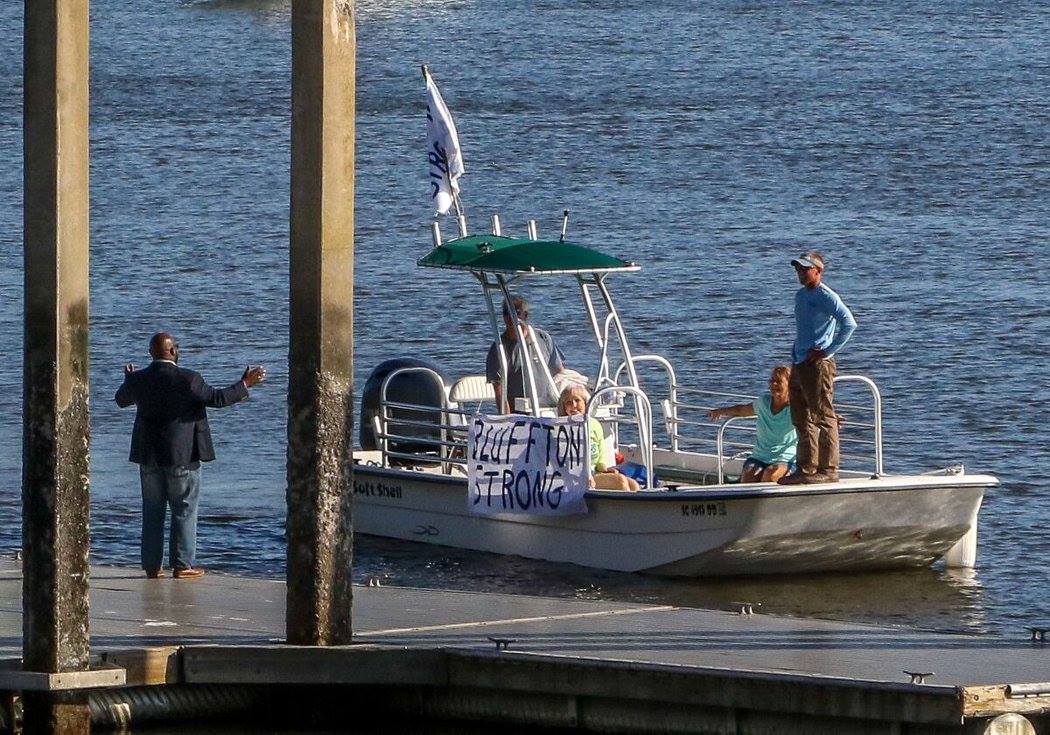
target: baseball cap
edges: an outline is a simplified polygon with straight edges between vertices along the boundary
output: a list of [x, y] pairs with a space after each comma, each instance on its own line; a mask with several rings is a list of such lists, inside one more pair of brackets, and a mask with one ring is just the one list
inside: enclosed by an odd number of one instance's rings
[[792, 260], [791, 263], [794, 266], [800, 266], [805, 268], [816, 267], [822, 270], [825, 268], [823, 256], [817, 251], [809, 251]]

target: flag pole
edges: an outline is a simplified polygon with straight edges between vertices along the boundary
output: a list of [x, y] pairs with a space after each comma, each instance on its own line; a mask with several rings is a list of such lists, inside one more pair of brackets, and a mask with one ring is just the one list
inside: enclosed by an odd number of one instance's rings
[[461, 206], [458, 195], [454, 191], [452, 195], [454, 205], [457, 213], [457, 217], [459, 232], [461, 237], [466, 237], [468, 233], [467, 230], [466, 219], [465, 214]]
[[[467, 236], [467, 230], [465, 212], [462, 206], [458, 195], [451, 179], [448, 163], [446, 159], [445, 173], [446, 179], [448, 183], [456, 213], [459, 232], [461, 237]], [[421, 69], [425, 81], [431, 80], [429, 69], [427, 64], [422, 64]]]

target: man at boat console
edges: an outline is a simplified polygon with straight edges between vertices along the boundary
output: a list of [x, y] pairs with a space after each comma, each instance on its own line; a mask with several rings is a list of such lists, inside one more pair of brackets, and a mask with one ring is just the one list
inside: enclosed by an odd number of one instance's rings
[[818, 251], [810, 251], [791, 261], [802, 287], [796, 293], [794, 307], [796, 322], [796, 336], [793, 347], [793, 366], [789, 383], [791, 417], [798, 436], [797, 471], [777, 481], [785, 485], [833, 482], [838, 481], [839, 459], [838, 423], [833, 404], [833, 383], [836, 373], [836, 363], [833, 357], [847, 342], [857, 326], [855, 319], [838, 294], [822, 282], [824, 259]]
[[[529, 357], [540, 406], [556, 406], [558, 399], [558, 392], [553, 382], [553, 377], [562, 371], [564, 356], [548, 332], [528, 324], [528, 303], [520, 296], [513, 296], [510, 305], [503, 303], [503, 318], [505, 327], [498, 341], [493, 341], [486, 358], [486, 378], [493, 385], [497, 404], [502, 412], [515, 412], [515, 400], [530, 396], [527, 371], [523, 369], [522, 353], [526, 353]], [[511, 307], [525, 337], [525, 344], [519, 344], [518, 335], [511, 312]], [[500, 351], [502, 347], [510, 377], [504, 378]]]

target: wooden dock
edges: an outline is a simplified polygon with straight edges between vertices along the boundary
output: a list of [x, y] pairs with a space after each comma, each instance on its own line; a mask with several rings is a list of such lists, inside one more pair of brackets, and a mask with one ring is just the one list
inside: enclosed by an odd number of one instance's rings
[[[649, 605], [387, 587], [354, 588], [355, 645], [328, 649], [283, 646], [285, 585], [279, 581], [211, 574], [198, 580], [147, 579], [137, 570], [95, 567], [91, 571], [91, 640], [98, 667], [88, 674], [57, 679], [20, 672], [12, 661], [0, 673], [0, 690], [89, 687], [106, 702], [139, 688], [196, 685], [255, 687], [313, 685], [318, 693], [338, 688], [343, 705], [366, 696], [369, 710], [428, 720], [495, 721], [609, 732], [814, 733], [1005, 733], [1048, 732], [1044, 713], [1050, 709], [1050, 647], [1019, 632], [1014, 641], [805, 619]], [[21, 649], [20, 564], [12, 560], [0, 562], [0, 645], [6, 658], [18, 657]], [[114, 720], [138, 722], [133, 701], [110, 713]], [[1015, 713], [991, 726], [992, 717]]]

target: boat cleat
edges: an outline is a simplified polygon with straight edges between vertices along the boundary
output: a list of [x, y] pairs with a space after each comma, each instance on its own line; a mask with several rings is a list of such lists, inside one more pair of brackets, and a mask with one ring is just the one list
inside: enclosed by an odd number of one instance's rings
[[759, 607], [763, 604], [761, 602], [755, 603], [744, 601], [746, 602], [731, 602], [732, 605], [739, 607], [739, 614], [749, 616], [754, 614], [754, 607]]
[[934, 676], [934, 672], [915, 672], [903, 670], [903, 673], [909, 676], [911, 684], [925, 684], [925, 679], [928, 677]]
[[1031, 635], [1031, 642], [1044, 643], [1046, 642], [1045, 636], [1050, 627], [1038, 626], [1026, 626], [1026, 629], [1030, 631]]
[[508, 649], [510, 644], [515, 643], [516, 639], [500, 638], [489, 636], [488, 640], [494, 643], [497, 651], [503, 651]]

